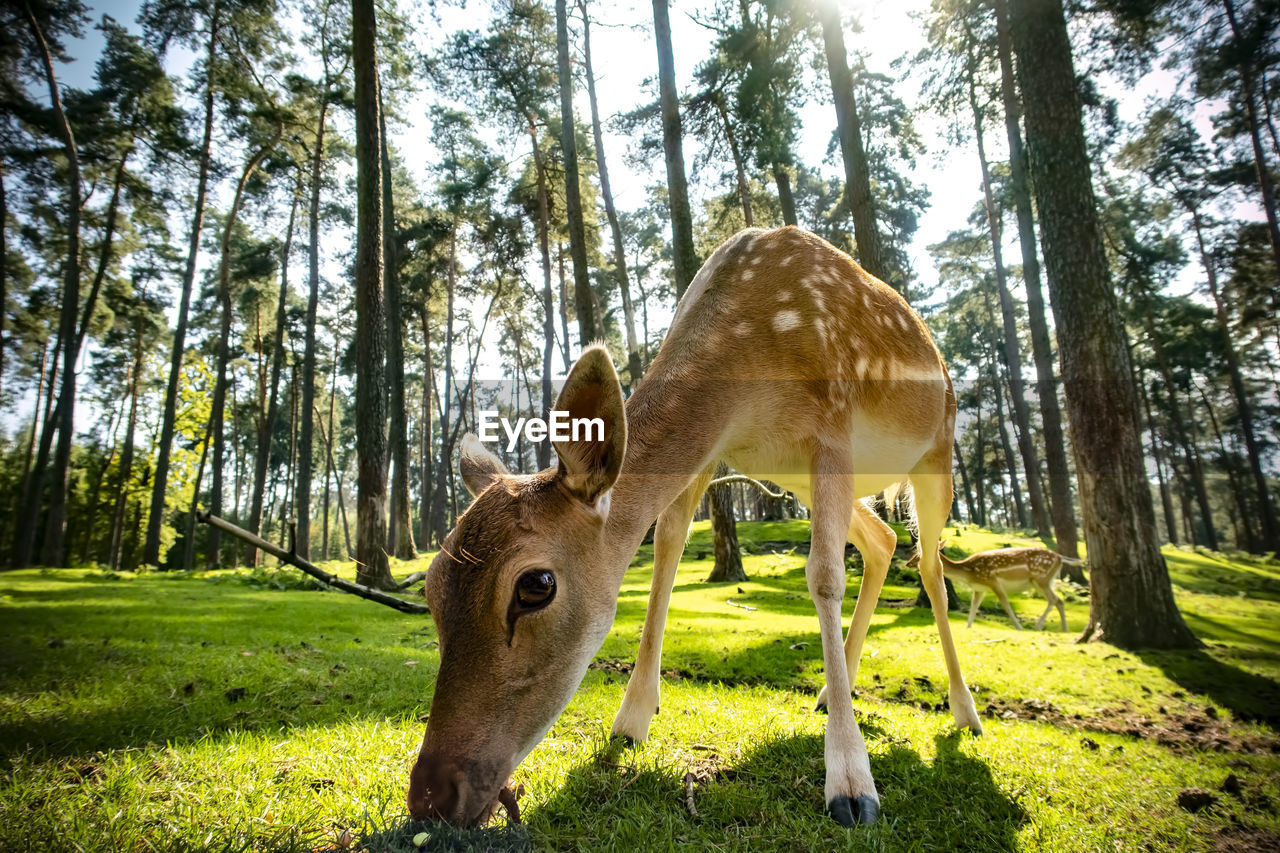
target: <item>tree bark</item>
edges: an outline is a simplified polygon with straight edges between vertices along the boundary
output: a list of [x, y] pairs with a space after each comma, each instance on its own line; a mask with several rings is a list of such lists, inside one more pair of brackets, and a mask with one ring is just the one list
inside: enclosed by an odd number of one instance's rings
[[[23, 11], [40, 54], [41, 64], [57, 128], [67, 160], [67, 177], [66, 219], [67, 249], [64, 265], [59, 330], [63, 343], [63, 361], [61, 387], [57, 410], [58, 441], [53, 463], [52, 487], [42, 556], [46, 565], [60, 565], [63, 560], [67, 497], [69, 486], [71, 446], [74, 435], [74, 406], [76, 386], [75, 364], [79, 350], [75, 344], [77, 319], [80, 302], [80, 233], [82, 194], [79, 158], [73, 131], [64, 110], [51, 56], [38, 22], [28, 3], [24, 2]], [[38, 465], [32, 474], [34, 500], [24, 501], [18, 532], [14, 564], [21, 568], [30, 565], [34, 550], [35, 524], [39, 500], [44, 492], [46, 473], [44, 466]]]
[[1020, 126], [1021, 108], [1015, 82], [1006, 0], [992, 0], [997, 25], [997, 51], [1001, 68], [1001, 89], [1010, 158], [1010, 189], [1016, 213], [1027, 299], [1028, 322], [1037, 377], [1036, 392], [1040, 407], [1049, 489], [1049, 508], [1053, 523], [1055, 547], [1059, 553], [1073, 558], [1078, 557], [1078, 536], [1066, 448], [1054, 369], [1054, 361], [1041, 285], [1035, 226], [1025, 152]]
[[109, 564], [112, 571], [118, 571], [121, 566], [124, 524], [129, 495], [129, 488], [132, 472], [140, 379], [144, 366], [144, 353], [140, 324], [136, 334], [129, 389], [129, 413], [119, 468], [119, 480], [116, 493], [109, 547]]
[[1031, 173], [1042, 221], [1042, 237], [1061, 352], [1063, 376], [1078, 474], [1086, 541], [1092, 567], [1090, 620], [1081, 639], [1100, 638], [1125, 647], [1192, 647], [1201, 645], [1183, 621], [1175, 603], [1167, 569], [1157, 541], [1153, 506], [1138, 439], [1137, 404], [1115, 293], [1111, 285], [1094, 194], [1071, 50], [1061, 0], [1018, 0], [1012, 7], [1011, 31], [1025, 102]]
[[567, 0], [556, 0], [557, 63], [561, 114], [561, 146], [564, 168], [566, 208], [571, 256], [574, 270], [575, 300], [579, 330], [580, 345], [585, 349], [594, 340], [603, 338], [603, 329], [597, 322], [591, 291], [580, 184], [575, 120], [572, 103], [573, 89], [569, 49]]
[[418, 423], [421, 433], [420, 474], [420, 528], [419, 541], [422, 548], [429, 548], [432, 542], [431, 529], [432, 502], [431, 494], [433, 467], [432, 446], [433, 424], [433, 413], [431, 408], [433, 380], [433, 367], [431, 351], [430, 321], [428, 300], [424, 299], [421, 309], [421, 318], [423, 337], [423, 372], [421, 402], [422, 413]]
[[403, 314], [394, 201], [391, 178], [391, 166], [384, 113], [380, 110], [382, 197], [384, 211], [383, 230], [386, 294], [387, 369], [389, 378], [389, 398], [390, 413], [388, 438], [391, 460], [390, 507], [386, 548], [388, 553], [402, 560], [413, 560], [417, 555], [412, 528], [410, 490], [409, 441], [405, 387], [404, 350], [405, 323]]
[[772, 169], [779, 197], [779, 201], [783, 216], [784, 225], [797, 226], [798, 222], [793, 192], [791, 186], [790, 167], [780, 163], [775, 163]]
[[[316, 330], [320, 282], [319, 259], [319, 223], [326, 117], [328, 102], [327, 96], [321, 103], [311, 167], [308, 218], [308, 298], [305, 318], [303, 368], [300, 408], [299, 443], [300, 449], [295, 490], [295, 513], [297, 521], [296, 549], [301, 558], [310, 560], [311, 519], [311, 499], [313, 472], [314, 418], [316, 367]], [[326, 531], [328, 522], [326, 501]], [[326, 491], [329, 484], [326, 476]]]
[[160, 547], [161, 531], [165, 521], [167, 480], [175, 428], [177, 397], [180, 386], [191, 295], [195, 278], [210, 174], [215, 92], [212, 77], [212, 67], [217, 56], [219, 23], [216, 2], [210, 21], [210, 32], [205, 64], [207, 76], [204, 97], [204, 126], [197, 176], [197, 184], [176, 325], [174, 331], [170, 370], [165, 396], [143, 556], [144, 564], [159, 565], [161, 561]]
[[817, 13], [823, 34], [825, 55], [837, 119], [837, 127], [845, 173], [845, 198], [853, 219], [858, 261], [867, 272], [884, 282], [891, 283], [875, 216], [875, 202], [871, 191], [869, 167], [862, 137], [861, 125], [854, 96], [854, 85], [848, 62], [839, 9], [834, 0], [817, 0]]
[[672, 261], [675, 288], [677, 300], [681, 297], [696, 273], [697, 264], [693, 238], [693, 228], [684, 163], [682, 143], [682, 128], [676, 84], [668, 5], [667, 0], [652, 0], [656, 45], [658, 57], [660, 102], [670, 212], [673, 236]]
[[356, 313], [356, 439], [358, 460], [357, 487], [357, 582], [375, 589], [391, 589], [394, 585], [384, 547], [386, 539], [387, 456], [385, 374], [386, 323], [384, 313], [383, 220], [380, 153], [379, 92], [374, 0], [352, 0], [353, 58], [355, 90], [357, 185]]
[[[712, 572], [707, 578], [707, 582], [739, 582], [749, 580], [743, 567], [737, 536], [731, 486], [719, 485], [708, 489], [712, 521], [715, 560]], [[722, 463], [717, 466], [715, 477], [723, 477], [729, 474], [727, 466]]]
[[714, 96], [714, 103], [721, 120], [734, 164], [737, 190], [744, 217], [746, 228], [754, 227], [753, 212], [750, 191], [744, 164], [736, 134], [732, 127], [722, 92], [716, 92]]
[[640, 356], [633, 305], [631, 300], [629, 276], [621, 230], [611, 190], [595, 85], [590, 43], [590, 20], [585, 0], [577, 0], [583, 20], [583, 45], [585, 73], [591, 113], [593, 138], [602, 198], [613, 241], [613, 257], [624, 314], [630, 384], [633, 390], [639, 383], [643, 374], [643, 367]]

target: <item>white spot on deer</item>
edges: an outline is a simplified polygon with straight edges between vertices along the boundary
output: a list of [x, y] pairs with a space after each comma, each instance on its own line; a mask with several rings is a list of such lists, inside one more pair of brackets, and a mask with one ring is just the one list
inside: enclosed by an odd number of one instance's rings
[[746, 268], [740, 271], [739, 276], [742, 281], [749, 281], [753, 279], [755, 275], [754, 269]]
[[777, 302], [784, 303], [790, 301], [792, 295], [789, 290], [784, 289], [777, 292]]
[[867, 375], [868, 361], [865, 356], [859, 356], [855, 358], [854, 365], [854, 377], [858, 379], [865, 378]]
[[742, 321], [737, 324], [734, 329], [735, 335], [742, 337], [749, 336], [752, 332], [752, 327], [750, 323], [746, 321]]
[[793, 310], [787, 309], [778, 312], [773, 319], [773, 325], [776, 331], [783, 332], [793, 329], [799, 326], [801, 322], [800, 314]]

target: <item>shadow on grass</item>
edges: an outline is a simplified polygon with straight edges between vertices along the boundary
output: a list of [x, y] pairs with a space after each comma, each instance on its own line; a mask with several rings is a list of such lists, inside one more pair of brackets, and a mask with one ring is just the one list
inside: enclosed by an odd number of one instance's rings
[[1159, 669], [1170, 679], [1189, 692], [1206, 695], [1222, 706], [1228, 708], [1238, 719], [1260, 722], [1274, 729], [1280, 729], [1280, 683], [1272, 679], [1249, 672], [1217, 659], [1203, 650], [1185, 651], [1135, 650], [1134, 654], [1146, 663]]
[[[539, 841], [560, 849], [668, 849], [674, 845], [710, 845], [755, 849], [841, 849], [856, 846], [922, 849], [954, 849], [955, 838], [964, 838], [969, 849], [1015, 851], [1019, 828], [1029, 819], [1024, 810], [998, 787], [987, 764], [961, 751], [962, 735], [955, 733], [936, 737], [937, 757], [929, 764], [915, 750], [897, 743], [871, 754], [871, 768], [883, 801], [884, 818], [874, 826], [845, 829], [824, 815], [823, 737], [793, 734], [772, 739], [736, 760], [710, 755], [689, 766], [628, 766], [627, 757], [611, 746], [570, 770], [564, 784], [550, 799], [527, 812], [530, 828]], [[870, 718], [863, 717], [863, 731], [872, 744], [884, 735]], [[686, 773], [694, 774], [691, 811]]]
[[[359, 834], [360, 849], [373, 853], [508, 853], [512, 851], [532, 851], [533, 844], [528, 831], [521, 825], [501, 825], [486, 829], [460, 830], [443, 823], [405, 819], [397, 825], [367, 830]], [[426, 841], [419, 846], [413, 841], [421, 833], [426, 833]]]

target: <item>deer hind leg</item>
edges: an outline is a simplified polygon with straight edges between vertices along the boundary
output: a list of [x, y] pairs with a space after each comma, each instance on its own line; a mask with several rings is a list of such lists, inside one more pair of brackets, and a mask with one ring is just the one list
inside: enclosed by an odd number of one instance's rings
[[696, 478], [668, 507], [658, 518], [654, 538], [654, 566], [650, 594], [637, 659], [628, 683], [622, 703], [612, 725], [612, 736], [636, 742], [646, 739], [652, 717], [659, 711], [661, 650], [668, 608], [678, 566], [696, 507], [710, 477], [709, 470]]
[[811, 549], [806, 565], [807, 586], [817, 612], [829, 695], [836, 698], [830, 703], [825, 735], [825, 801], [828, 814], [844, 826], [873, 822], [880, 814], [879, 798], [871, 774], [866, 748], [849, 699], [850, 687], [841, 634], [841, 606], [845, 589], [844, 547], [855, 503], [853, 478], [839, 471], [848, 462], [831, 451], [815, 457], [812, 476]]
[[1040, 589], [1046, 599], [1046, 608], [1037, 621], [1036, 630], [1042, 630], [1051, 611], [1056, 607], [1059, 613], [1063, 632], [1067, 632], [1067, 627], [1064, 604], [1061, 598], [1056, 594], [1055, 585], [1056, 579], [1052, 578]]
[[975, 588], [972, 591], [970, 606], [966, 627], [971, 628], [979, 609], [985, 594], [982, 590]]
[[912, 473], [910, 480], [913, 490], [920, 545], [920, 570], [924, 586], [929, 598], [937, 626], [948, 674], [950, 707], [958, 726], [965, 727], [980, 735], [982, 728], [971, 694], [962, 676], [948, 617], [947, 599], [942, 570], [936, 547], [948, 514], [953, 495], [948, 446], [946, 458], [938, 460], [932, 469], [947, 472], [942, 474], [918, 471]]
[[[897, 537], [893, 530], [861, 501], [855, 500], [852, 517], [847, 533], [847, 539], [857, 547], [863, 558], [864, 568], [856, 606], [844, 644], [844, 652], [848, 683], [851, 690], [855, 684], [862, 649], [870, 621], [878, 601], [897, 542]], [[815, 710], [826, 710], [828, 702], [828, 685], [824, 686], [818, 697]]]
[[999, 578], [995, 578], [993, 584], [993, 589], [1006, 613], [1012, 621], [1017, 630], [1024, 630], [1011, 605], [1007, 595]]

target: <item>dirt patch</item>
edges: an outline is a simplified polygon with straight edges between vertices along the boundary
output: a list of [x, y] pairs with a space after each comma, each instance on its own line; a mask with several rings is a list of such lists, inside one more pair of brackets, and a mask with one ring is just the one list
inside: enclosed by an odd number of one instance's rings
[[1052, 703], [1036, 699], [1011, 700], [995, 697], [984, 708], [985, 715], [994, 718], [1048, 722], [1059, 727], [1123, 735], [1157, 742], [1180, 754], [1191, 751], [1214, 750], [1245, 754], [1280, 753], [1280, 736], [1243, 735], [1233, 729], [1230, 723], [1213, 713], [1198, 711], [1172, 711], [1154, 717], [1122, 708], [1102, 709], [1097, 715], [1067, 714], [1055, 707]]
[[1208, 839], [1210, 843], [1209, 849], [1217, 853], [1272, 853], [1280, 849], [1280, 833], [1244, 827], [1229, 827], [1211, 835]]

